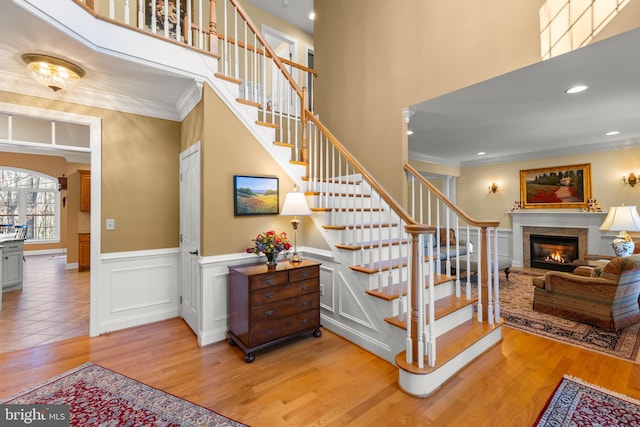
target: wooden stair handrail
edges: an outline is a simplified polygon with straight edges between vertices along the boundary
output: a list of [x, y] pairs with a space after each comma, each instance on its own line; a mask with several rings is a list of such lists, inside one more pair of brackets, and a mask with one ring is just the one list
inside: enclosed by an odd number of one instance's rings
[[312, 113], [307, 110], [309, 120], [313, 122], [316, 127], [329, 139], [334, 146], [359, 172], [371, 185], [389, 205], [404, 221], [407, 225], [406, 227], [412, 226], [412, 232], [426, 233], [431, 231], [435, 232], [435, 226], [421, 224], [414, 220], [384, 189], [373, 177], [359, 161], [353, 157], [350, 153], [337, 139]]
[[465, 220], [468, 223], [475, 226], [483, 228], [494, 227], [498, 227], [501, 221], [491, 220], [478, 220], [474, 219], [469, 216], [454, 204], [439, 190], [429, 182], [414, 168], [410, 164], [406, 163], [404, 165], [404, 169], [416, 177], [420, 182], [431, 190], [436, 196], [459, 216]]

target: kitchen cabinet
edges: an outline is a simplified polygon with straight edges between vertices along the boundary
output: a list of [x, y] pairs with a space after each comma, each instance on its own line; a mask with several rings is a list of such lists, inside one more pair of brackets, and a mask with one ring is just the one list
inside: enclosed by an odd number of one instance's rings
[[2, 292], [7, 292], [22, 289], [23, 283], [23, 268], [24, 240], [7, 240], [0, 243], [3, 247], [2, 256]]
[[90, 212], [91, 208], [91, 174], [90, 170], [77, 170], [80, 175], [80, 211], [85, 212]]
[[78, 249], [78, 271], [80, 272], [85, 271], [90, 269], [90, 233], [79, 233], [79, 237], [78, 240], [79, 244]]

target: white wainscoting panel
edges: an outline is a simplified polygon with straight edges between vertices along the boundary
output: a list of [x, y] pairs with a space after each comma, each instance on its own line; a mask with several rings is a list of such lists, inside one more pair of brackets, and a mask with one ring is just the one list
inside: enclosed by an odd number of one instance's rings
[[179, 295], [179, 249], [173, 249], [153, 250], [105, 254], [101, 255], [100, 279], [99, 333], [103, 333], [180, 316]]

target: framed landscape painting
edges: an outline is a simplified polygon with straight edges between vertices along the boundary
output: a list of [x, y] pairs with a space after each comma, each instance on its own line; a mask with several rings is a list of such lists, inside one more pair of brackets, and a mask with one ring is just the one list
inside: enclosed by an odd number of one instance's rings
[[279, 181], [278, 177], [251, 176], [239, 175], [234, 175], [234, 216], [262, 215], [273, 215], [279, 213]]
[[521, 203], [523, 208], [579, 208], [586, 207], [591, 196], [591, 177], [590, 164], [580, 164], [578, 165], [560, 166], [554, 167], [524, 170], [520, 170], [520, 181]]

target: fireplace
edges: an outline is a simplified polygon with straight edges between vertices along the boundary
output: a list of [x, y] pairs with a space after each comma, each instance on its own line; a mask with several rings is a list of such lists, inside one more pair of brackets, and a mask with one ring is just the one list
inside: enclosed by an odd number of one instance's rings
[[573, 261], [579, 258], [579, 238], [575, 236], [564, 236], [542, 235], [530, 234], [530, 266], [534, 268], [541, 268], [550, 270], [565, 271], [571, 272], [574, 268]]

